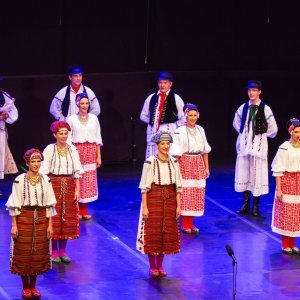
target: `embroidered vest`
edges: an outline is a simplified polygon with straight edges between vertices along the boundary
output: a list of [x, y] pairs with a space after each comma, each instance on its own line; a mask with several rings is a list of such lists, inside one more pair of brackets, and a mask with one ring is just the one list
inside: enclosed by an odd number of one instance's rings
[[[164, 103], [164, 107], [163, 108], [161, 117], [160, 124], [173, 123], [175, 123], [178, 119], [178, 110], [176, 104], [175, 98], [175, 94], [171, 91], [170, 91]], [[159, 97], [155, 92], [152, 97], [150, 101], [149, 107], [150, 115], [150, 121], [149, 123], [152, 127], [154, 123], [155, 113], [157, 108], [158, 102], [158, 97]]]
[[[254, 123], [254, 133], [255, 135], [262, 134], [266, 132], [267, 132], [268, 126], [267, 119], [266, 121], [264, 110], [265, 105], [261, 100], [261, 102], [256, 113]], [[249, 109], [249, 104], [250, 103], [246, 102], [243, 107], [241, 123], [240, 132], [241, 133], [243, 132], [246, 121], [248, 109]]]
[[[70, 92], [71, 86], [69, 85], [66, 90], [66, 93], [64, 99], [63, 99], [61, 107], [63, 116], [66, 117], [67, 117], [69, 109], [70, 101]], [[83, 85], [83, 92], [87, 94], [85, 87]]]
[[2, 90], [0, 90], [0, 107], [3, 107], [4, 103], [5, 105], [5, 100], [4, 96], [2, 92]]

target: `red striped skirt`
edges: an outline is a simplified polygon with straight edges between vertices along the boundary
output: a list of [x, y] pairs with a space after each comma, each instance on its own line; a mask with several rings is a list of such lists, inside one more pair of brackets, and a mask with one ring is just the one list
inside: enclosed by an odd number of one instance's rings
[[53, 231], [53, 239], [75, 239], [79, 237], [79, 232], [78, 209], [78, 204], [74, 201], [75, 191], [75, 183], [74, 179], [70, 176], [58, 175], [49, 174], [57, 202], [55, 207], [57, 214], [56, 216], [52, 217]]
[[180, 250], [180, 238], [178, 226], [178, 222], [176, 219], [176, 210], [177, 206], [176, 197], [176, 185], [166, 185], [164, 186], [152, 184], [151, 189], [147, 194], [147, 205], [149, 212], [149, 217], [145, 223], [144, 242], [144, 253], [153, 255], [178, 253]]
[[51, 267], [49, 246], [50, 241], [47, 237], [47, 230], [49, 222], [48, 218], [46, 218], [46, 209], [42, 207], [32, 207], [26, 206], [21, 208], [21, 213], [16, 217], [18, 232], [18, 237], [12, 240], [11, 248], [10, 267], [11, 272], [18, 275], [38, 275], [47, 272]]
[[182, 175], [182, 185], [183, 187], [181, 195], [181, 215], [186, 216], [201, 216], [204, 214], [205, 200], [205, 194], [206, 178], [205, 167], [203, 158], [201, 154], [193, 155], [183, 154], [178, 160], [180, 166], [180, 170]]
[[294, 237], [300, 236], [300, 172], [291, 173], [286, 171], [281, 178], [281, 187], [283, 195], [282, 201], [280, 201], [275, 198], [273, 207], [272, 224], [272, 229], [273, 231], [283, 235]]
[[81, 163], [84, 169], [84, 173], [80, 179], [80, 203], [86, 203], [94, 201], [98, 199], [97, 171], [96, 165], [97, 153], [97, 143], [90, 143], [86, 142], [84, 143], [74, 143], [78, 151]]

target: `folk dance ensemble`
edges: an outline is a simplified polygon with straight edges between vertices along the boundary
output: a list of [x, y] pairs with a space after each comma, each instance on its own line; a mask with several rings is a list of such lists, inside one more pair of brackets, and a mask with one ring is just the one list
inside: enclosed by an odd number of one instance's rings
[[180, 251], [180, 236], [178, 226], [178, 220], [180, 213], [180, 194], [182, 187], [181, 176], [178, 163], [176, 159], [168, 155], [168, 153], [172, 139], [171, 134], [159, 132], [154, 136], [152, 140], [158, 146], [158, 152], [157, 156], [151, 156], [144, 163], [142, 175], [139, 187], [141, 189], [142, 199], [139, 221], [136, 247], [138, 251], [148, 255], [150, 267], [149, 271], [150, 277], [161, 277], [166, 276], [166, 272], [163, 267], [164, 254], [174, 254]]
[[144, 103], [142, 111], [140, 115], [140, 120], [147, 124], [147, 141], [146, 158], [157, 154], [157, 149], [156, 145], [152, 141], [153, 136], [160, 131], [168, 132], [172, 134], [178, 126], [184, 125], [185, 121], [183, 110], [184, 103], [180, 96], [174, 93], [171, 89], [173, 82], [173, 75], [168, 72], [161, 72], [158, 76], [158, 83], [159, 91], [148, 96]]
[[235, 192], [243, 192], [243, 200], [241, 209], [236, 212], [240, 214], [246, 214], [250, 212], [250, 201], [251, 193], [253, 196], [253, 205], [252, 216], [260, 216], [259, 207], [260, 196], [269, 193], [268, 172], [268, 138], [273, 138], [277, 135], [278, 128], [273, 114], [271, 108], [260, 100], [260, 96], [262, 88], [261, 82], [256, 80], [250, 80], [247, 85], [248, 91], [249, 101], [241, 105], [236, 112], [234, 117], [233, 126], [239, 134], [236, 144], [237, 155], [235, 173]]
[[42, 169], [44, 174], [48, 174], [52, 182], [54, 191], [57, 201], [56, 207], [57, 215], [53, 219], [52, 262], [57, 263], [63, 262], [66, 263], [70, 263], [71, 261], [66, 252], [66, 247], [68, 239], [75, 239], [79, 237], [78, 204], [80, 190], [79, 185], [79, 178], [83, 175], [84, 171], [81, 165], [78, 153], [76, 147], [67, 143], [68, 133], [71, 130], [69, 124], [64, 121], [56, 121], [51, 124], [50, 129], [56, 139], [56, 143], [48, 145], [43, 152], [44, 158]]
[[4, 174], [14, 174], [18, 172], [18, 170], [8, 145], [8, 136], [7, 131], [6, 124], [13, 124], [18, 118], [18, 111], [14, 103], [15, 99], [6, 92], [0, 89], [0, 179], [4, 179]]
[[43, 156], [39, 150], [35, 149], [31, 149], [25, 152], [24, 159], [30, 171], [16, 177], [14, 181], [11, 194], [6, 204], [7, 208], [12, 219], [12, 227], [11, 234], [12, 238], [11, 245], [10, 270], [14, 274], [20, 275], [23, 283], [23, 290], [22, 295], [24, 299], [40, 298], [41, 294], [36, 288], [36, 283], [37, 275], [47, 272], [51, 268], [50, 255], [50, 240], [53, 233], [52, 222], [52, 218], [56, 213], [55, 208], [56, 200], [50, 179], [47, 175], [40, 175], [39, 170]]
[[88, 214], [87, 208], [87, 204], [98, 199], [97, 169], [101, 164], [101, 145], [103, 147], [100, 124], [97, 117], [95, 115], [88, 113], [90, 102], [86, 93], [77, 94], [76, 103], [79, 108], [79, 112], [69, 117], [67, 120], [71, 128], [70, 138], [72, 142], [76, 147], [78, 151], [81, 163], [85, 172], [80, 179], [79, 215], [79, 219], [83, 220], [87, 220], [91, 219], [91, 215]]
[[272, 220], [272, 231], [281, 235], [282, 239], [282, 251], [290, 255], [294, 253], [299, 254], [299, 249], [295, 244], [295, 237], [300, 237], [300, 121], [297, 119], [291, 119], [289, 123], [288, 130], [290, 134], [290, 139], [282, 144], [279, 148], [272, 164], [272, 168], [273, 174], [276, 178], [276, 189], [273, 207]]
[[176, 129], [174, 136], [174, 143], [173, 143], [170, 151], [171, 155], [177, 157], [179, 164], [182, 177], [181, 210], [181, 216], [182, 226], [181, 230], [185, 233], [198, 233], [199, 229], [194, 224], [194, 217], [203, 216], [205, 203], [205, 196], [206, 178], [210, 177], [208, 155], [211, 150], [211, 148], [207, 141], [204, 128], [196, 124], [199, 117], [199, 112], [196, 105], [188, 103], [184, 107], [187, 124]]

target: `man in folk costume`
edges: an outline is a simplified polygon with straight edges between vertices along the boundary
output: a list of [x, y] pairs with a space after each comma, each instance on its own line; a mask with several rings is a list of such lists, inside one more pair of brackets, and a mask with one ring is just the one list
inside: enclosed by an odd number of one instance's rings
[[16, 106], [14, 105], [15, 99], [6, 92], [0, 89], [0, 179], [4, 179], [4, 174], [14, 174], [18, 172], [18, 170], [10, 150], [8, 146], [7, 139], [7, 134], [6, 123], [11, 124], [15, 122], [18, 118], [18, 112]]
[[50, 108], [50, 112], [56, 120], [65, 121], [67, 117], [73, 114], [78, 114], [78, 108], [75, 99], [77, 94], [81, 93], [85, 93], [88, 95], [90, 103], [90, 111], [88, 112], [95, 114], [97, 117], [101, 111], [99, 102], [94, 92], [88, 87], [82, 84], [83, 72], [82, 66], [78, 65], [69, 67], [68, 76], [71, 84], [63, 88], [57, 93], [52, 101]]
[[158, 92], [153, 94], [149, 95], [145, 101], [140, 117], [141, 121], [142, 121], [148, 124], [147, 131], [147, 141], [146, 158], [151, 156], [157, 154], [157, 149], [156, 144], [151, 141], [152, 137], [158, 132], [161, 131], [168, 132], [172, 134], [175, 130], [178, 127], [185, 124], [185, 119], [184, 115], [183, 110], [184, 103], [180, 96], [179, 96], [172, 91], [171, 88], [173, 84], [173, 75], [168, 72], [161, 72], [158, 76]]
[[252, 80], [247, 83], [249, 101], [241, 105], [236, 112], [234, 117], [233, 126], [239, 134], [236, 144], [237, 155], [235, 175], [235, 191], [239, 192], [243, 192], [243, 200], [241, 209], [236, 212], [240, 214], [246, 214], [250, 212], [250, 201], [251, 193], [253, 196], [253, 205], [252, 216], [260, 216], [259, 207], [260, 196], [269, 193], [268, 174], [268, 145], [267, 138], [273, 138], [277, 135], [278, 128], [273, 114], [271, 108], [261, 101], [260, 96], [262, 88], [262, 83], [256, 80]]

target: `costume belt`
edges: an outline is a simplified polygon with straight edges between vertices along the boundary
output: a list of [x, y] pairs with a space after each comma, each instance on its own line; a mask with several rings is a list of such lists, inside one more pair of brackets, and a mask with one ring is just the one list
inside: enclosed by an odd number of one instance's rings
[[185, 152], [187, 153], [183, 153], [183, 155], [200, 155], [203, 153], [201, 152], [195, 152], [191, 153], [189, 152]]

